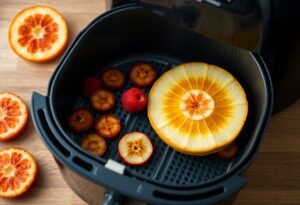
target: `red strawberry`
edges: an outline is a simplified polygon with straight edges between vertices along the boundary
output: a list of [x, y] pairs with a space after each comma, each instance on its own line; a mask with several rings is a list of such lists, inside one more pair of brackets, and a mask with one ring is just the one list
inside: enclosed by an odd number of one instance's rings
[[84, 78], [84, 82], [83, 93], [85, 97], [89, 97], [97, 90], [101, 88], [101, 81], [99, 79], [92, 77], [89, 76]]
[[144, 109], [147, 103], [147, 97], [145, 93], [140, 89], [136, 88], [131, 88], [124, 92], [121, 99], [122, 100], [122, 104], [124, 108], [127, 112], [130, 112], [135, 113], [140, 111]]

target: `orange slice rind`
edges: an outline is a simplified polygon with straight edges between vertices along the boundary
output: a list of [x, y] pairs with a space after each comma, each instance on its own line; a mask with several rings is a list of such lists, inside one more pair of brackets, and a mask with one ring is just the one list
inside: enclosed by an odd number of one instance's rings
[[148, 117], [152, 126], [162, 140], [177, 151], [187, 154], [194, 155], [207, 155], [218, 151], [225, 147], [235, 139], [241, 130], [245, 122], [248, 111], [248, 104], [244, 90], [237, 80], [229, 73], [225, 70], [217, 66], [204, 63], [187, 63], [178, 66], [164, 73], [154, 84], [149, 94], [148, 109]]
[[38, 62], [46, 62], [54, 58], [60, 54], [65, 47], [67, 43], [68, 37], [68, 31], [66, 22], [63, 16], [56, 10], [48, 6], [32, 6], [21, 11], [16, 15], [12, 21], [9, 30], [9, 42], [12, 49], [21, 57], [29, 61]]

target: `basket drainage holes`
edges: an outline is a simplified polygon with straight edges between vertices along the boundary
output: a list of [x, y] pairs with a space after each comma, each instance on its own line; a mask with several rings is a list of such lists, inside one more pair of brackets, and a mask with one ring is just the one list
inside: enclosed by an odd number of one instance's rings
[[224, 192], [224, 188], [220, 187], [220, 188], [215, 189], [202, 193], [181, 195], [179, 194], [166, 193], [159, 191], [155, 191], [153, 192], [153, 196], [158, 198], [175, 201], [186, 201], [184, 202], [199, 200], [216, 196]]
[[88, 171], [91, 171], [93, 168], [92, 164], [91, 164], [87, 162], [86, 162], [80, 158], [78, 157], [74, 157], [73, 160], [73, 162], [84, 169]]

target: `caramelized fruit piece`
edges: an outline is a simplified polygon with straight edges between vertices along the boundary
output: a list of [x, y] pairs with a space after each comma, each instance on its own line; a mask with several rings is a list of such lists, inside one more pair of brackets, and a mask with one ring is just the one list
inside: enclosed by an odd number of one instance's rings
[[151, 65], [144, 63], [139, 63], [141, 64], [136, 64], [131, 68], [130, 73], [130, 79], [134, 85], [141, 87], [147, 87], [151, 85], [155, 80], [157, 76], [157, 72], [156, 71]]
[[12, 93], [2, 92], [0, 92], [0, 141], [7, 141], [12, 139], [20, 135], [25, 128], [28, 120], [28, 111], [26, 106], [22, 99], [16, 95]]
[[70, 128], [73, 132], [80, 133], [85, 132], [92, 128], [94, 124], [94, 117], [92, 113], [88, 110], [83, 108], [75, 110], [71, 115], [70, 115], [68, 120], [68, 124]]
[[236, 154], [238, 150], [238, 146], [236, 142], [234, 141], [233, 143], [228, 146], [224, 149], [216, 153], [219, 158], [221, 159], [228, 160], [233, 158]]
[[110, 110], [114, 107], [115, 103], [115, 98], [114, 93], [108, 90], [104, 89], [100, 89], [93, 94], [90, 99], [91, 106], [98, 111], [103, 112], [105, 112]]
[[83, 93], [85, 97], [90, 97], [93, 93], [101, 88], [101, 81], [99, 79], [92, 77], [89, 76], [89, 77], [84, 78], [84, 82]]
[[140, 166], [144, 164], [149, 160], [153, 153], [153, 146], [149, 138], [144, 133], [138, 132], [131, 132], [133, 133], [128, 133], [123, 136], [119, 142], [118, 147], [118, 151], [121, 158], [124, 162], [130, 165], [135, 166]]
[[81, 143], [81, 147], [82, 147], [87, 150], [93, 153], [98, 156], [101, 156], [106, 152], [107, 148], [106, 142], [102, 137], [97, 134], [89, 134], [82, 139]]
[[66, 22], [61, 14], [53, 8], [46, 6], [33, 6], [20, 11], [14, 18], [10, 26], [9, 31], [9, 41], [10, 45], [15, 52], [21, 57], [27, 60], [37, 62], [45, 62], [50, 60], [54, 58], [61, 53], [67, 44], [68, 38], [68, 34]]
[[125, 81], [125, 77], [123, 73], [118, 69], [112, 68], [111, 68], [107, 70], [101, 75], [101, 79], [106, 88], [114, 90], [120, 89], [124, 85]]
[[26, 192], [32, 185], [36, 178], [37, 174], [37, 165], [34, 159], [31, 154], [24, 150], [19, 148], [9, 148], [0, 150], [0, 197], [7, 198], [13, 198], [18, 196]]
[[97, 120], [96, 125], [96, 131], [98, 134], [106, 139], [112, 139], [114, 138], [120, 133], [121, 129], [121, 124], [119, 119], [117, 116], [110, 114], [106, 114], [108, 115], [104, 115]]

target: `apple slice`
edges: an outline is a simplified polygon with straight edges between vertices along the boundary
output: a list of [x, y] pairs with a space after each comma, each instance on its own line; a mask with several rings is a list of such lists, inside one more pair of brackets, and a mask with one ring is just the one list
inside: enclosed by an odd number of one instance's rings
[[110, 110], [114, 107], [115, 103], [115, 98], [114, 93], [108, 90], [104, 89], [99, 89], [98, 91], [94, 92], [90, 99], [91, 106], [98, 111], [102, 112], [106, 112]]
[[221, 159], [228, 160], [234, 157], [236, 154], [238, 150], [238, 146], [236, 142], [235, 141], [232, 143], [224, 149], [219, 152], [216, 153], [219, 158]]
[[89, 134], [82, 139], [81, 143], [81, 147], [82, 147], [87, 150], [98, 156], [102, 156], [106, 151], [107, 150], [107, 146], [106, 142], [103, 137], [102, 137], [97, 134], [93, 133], [94, 134]]
[[138, 63], [140, 64], [136, 64], [131, 68], [130, 73], [130, 79], [134, 85], [145, 88], [146, 87], [150, 86], [156, 80], [157, 74], [156, 70], [150, 65], [145, 63]]
[[153, 153], [153, 146], [148, 136], [141, 132], [132, 132], [124, 135], [119, 142], [118, 147], [118, 151], [121, 158], [126, 164], [133, 166], [141, 166], [143, 165], [149, 160]]
[[71, 113], [71, 114], [68, 119], [68, 124], [70, 128], [73, 132], [80, 133], [85, 132], [92, 128], [94, 123], [94, 117], [92, 113], [88, 110], [84, 108], [80, 108]]
[[96, 129], [97, 134], [98, 134], [104, 138], [107, 139], [112, 139], [114, 138], [120, 133], [121, 129], [121, 124], [119, 119], [117, 116], [110, 114], [106, 114], [108, 115], [104, 115], [97, 120], [95, 129]]
[[118, 90], [118, 89], [122, 88], [125, 82], [125, 77], [123, 73], [118, 69], [114, 68], [109, 68], [101, 75], [101, 79], [106, 88], [114, 90]]
[[[0, 198], [14, 198], [19, 196], [25, 193], [32, 186], [36, 179], [37, 175], [37, 171], [38, 169], [37, 164], [33, 156], [28, 152], [20, 148], [8, 148], [2, 149], [1, 147], [0, 154]], [[2, 199], [1, 204], [5, 203]], [[17, 204], [14, 201], [13, 204]]]

